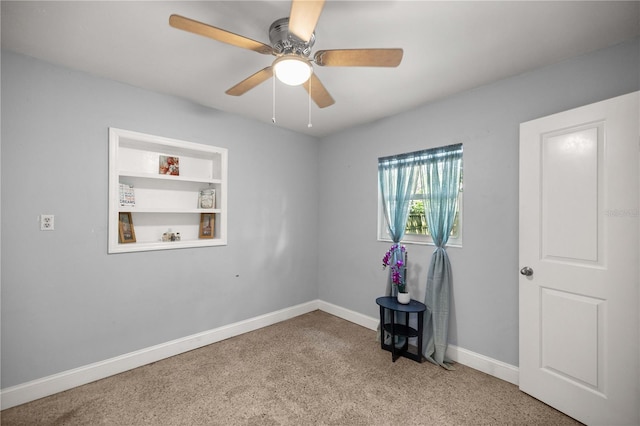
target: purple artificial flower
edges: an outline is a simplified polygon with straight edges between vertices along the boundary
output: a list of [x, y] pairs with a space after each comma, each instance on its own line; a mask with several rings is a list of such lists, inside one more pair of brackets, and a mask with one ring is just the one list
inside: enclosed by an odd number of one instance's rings
[[[400, 290], [404, 291], [405, 284], [404, 279], [405, 266], [404, 261], [402, 255], [407, 251], [404, 245], [393, 244], [390, 248], [385, 254], [382, 260], [383, 268], [385, 270], [387, 266], [391, 266], [391, 277], [393, 284], [397, 285]], [[394, 255], [401, 257], [397, 259], [393, 265], [391, 260]]]

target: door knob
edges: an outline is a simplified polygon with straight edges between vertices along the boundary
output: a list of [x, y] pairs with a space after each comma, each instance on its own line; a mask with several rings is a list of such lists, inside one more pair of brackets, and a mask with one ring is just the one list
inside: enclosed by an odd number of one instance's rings
[[525, 276], [532, 276], [533, 274], [533, 269], [527, 266], [524, 266], [520, 271], [521, 274]]

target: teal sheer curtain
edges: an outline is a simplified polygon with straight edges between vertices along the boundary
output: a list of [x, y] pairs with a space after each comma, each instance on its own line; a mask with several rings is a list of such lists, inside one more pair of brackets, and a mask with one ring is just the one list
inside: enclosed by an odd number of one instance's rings
[[416, 178], [418, 174], [415, 166], [416, 160], [413, 153], [380, 158], [378, 160], [378, 174], [380, 191], [382, 199], [383, 210], [390, 235], [395, 243], [398, 243], [404, 235], [408, 215], [412, 192], [414, 190]]
[[[379, 187], [383, 210], [389, 233], [394, 243], [398, 244], [404, 236], [411, 198], [418, 175], [415, 153], [411, 153], [379, 158], [378, 161], [378, 169]], [[390, 271], [386, 286], [385, 295], [392, 296], [393, 288]], [[401, 255], [399, 249], [393, 252], [393, 261], [397, 260], [397, 256]], [[378, 330], [378, 339], [381, 339], [381, 327], [379, 323]], [[403, 344], [402, 340], [396, 344]]]
[[429, 150], [422, 155], [420, 162], [421, 177], [424, 190], [423, 198], [427, 223], [431, 236], [436, 247], [432, 255], [428, 272], [425, 302], [427, 309], [424, 320], [424, 339], [425, 345], [424, 354], [427, 359], [436, 364], [449, 368], [446, 364], [450, 362], [445, 356], [447, 347], [451, 290], [452, 280], [451, 265], [445, 247], [452, 229], [455, 218], [459, 193], [463, 151], [462, 144], [458, 144]]
[[[397, 155], [378, 159], [378, 171], [379, 185], [383, 210], [389, 233], [394, 243], [399, 243], [402, 239], [404, 235], [409, 212], [409, 207], [417, 178], [419, 174], [416, 165], [416, 153], [409, 153], [407, 154]], [[391, 279], [388, 279], [385, 295], [391, 295], [392, 291]], [[400, 253], [394, 253], [394, 262], [396, 257]]]

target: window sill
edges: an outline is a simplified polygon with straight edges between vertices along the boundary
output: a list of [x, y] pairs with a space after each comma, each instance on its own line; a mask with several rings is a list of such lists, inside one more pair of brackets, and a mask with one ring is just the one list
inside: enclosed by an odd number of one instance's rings
[[[400, 242], [404, 245], [420, 245], [431, 246], [435, 247], [434, 243], [430, 241], [419, 241], [403, 240]], [[462, 242], [449, 242], [446, 244], [446, 248], [463, 248]], [[377, 238], [377, 241], [384, 242], [392, 243], [394, 242], [390, 239]]]

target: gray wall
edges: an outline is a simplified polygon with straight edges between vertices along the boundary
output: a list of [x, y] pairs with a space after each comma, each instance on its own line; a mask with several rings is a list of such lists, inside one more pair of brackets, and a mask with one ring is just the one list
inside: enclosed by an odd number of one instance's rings
[[[464, 223], [462, 248], [448, 248], [454, 275], [450, 343], [509, 364], [518, 365], [518, 199], [519, 123], [640, 89], [639, 42], [635, 40], [459, 94], [400, 115], [347, 131], [324, 139], [320, 150], [320, 183], [319, 298], [373, 317], [378, 316], [374, 299], [385, 291], [386, 273], [381, 270], [381, 259], [389, 244], [376, 241], [377, 207], [377, 157], [456, 143], [464, 143]], [[422, 301], [426, 285], [426, 272], [433, 246], [409, 245], [409, 288]]]
[[[379, 265], [388, 244], [376, 241], [377, 187], [377, 157], [458, 142], [465, 143], [464, 246], [449, 249], [455, 275], [450, 343], [517, 366], [518, 123], [639, 89], [639, 41], [633, 41], [428, 104], [406, 113], [318, 140], [169, 97], [72, 71], [9, 52], [2, 51], [2, 232], [1, 299], [2, 388], [7, 387], [318, 298], [372, 317], [378, 316], [374, 299], [384, 291], [386, 277]], [[111, 126], [229, 148], [229, 246], [107, 255], [107, 129]], [[411, 245], [410, 250], [410, 289], [422, 299], [428, 262], [432, 247]], [[56, 215], [56, 232], [39, 232], [38, 214]]]
[[[318, 143], [317, 139], [201, 107], [185, 101], [54, 66], [31, 58], [2, 51], [2, 268], [1, 367], [3, 388], [277, 310], [317, 298]], [[228, 246], [107, 255], [108, 130], [109, 126], [229, 148]], [[39, 231], [38, 215], [55, 214], [55, 232]]]

